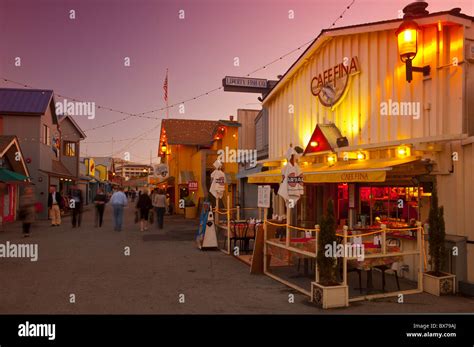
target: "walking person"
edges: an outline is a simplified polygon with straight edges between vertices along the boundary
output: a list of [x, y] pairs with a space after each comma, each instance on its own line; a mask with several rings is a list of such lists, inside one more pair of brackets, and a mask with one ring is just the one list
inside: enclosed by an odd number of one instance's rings
[[153, 206], [155, 210], [157, 217], [157, 226], [159, 229], [163, 229], [164, 223], [164, 217], [166, 210], [167, 204], [167, 200], [166, 196], [163, 191], [163, 190], [159, 189], [157, 193], [153, 197]]
[[35, 219], [35, 212], [36, 214], [35, 205], [35, 199], [33, 189], [33, 187], [29, 186], [25, 188], [25, 189], [23, 194], [20, 199], [20, 205], [19, 218], [22, 222], [22, 229], [24, 237], [30, 237], [30, 232], [31, 226]]
[[77, 186], [73, 186], [71, 190], [70, 197], [69, 205], [72, 211], [72, 226], [73, 228], [80, 227], [81, 225], [83, 206], [83, 196], [82, 192]]
[[50, 188], [50, 192], [48, 195], [48, 203], [49, 213], [51, 220], [51, 227], [58, 226], [61, 224], [61, 210], [63, 206], [63, 201], [62, 197], [60, 193], [56, 191], [56, 186], [51, 186]]
[[110, 200], [110, 202], [113, 208], [114, 224], [114, 230], [120, 232], [122, 228], [123, 222], [123, 211], [125, 206], [127, 206], [128, 201], [126, 196], [123, 192], [123, 188], [121, 187], [116, 191], [114, 192]]
[[102, 227], [103, 221], [103, 217], [105, 209], [105, 205], [107, 201], [107, 197], [104, 192], [103, 189], [99, 188], [96, 195], [94, 199], [95, 207], [95, 227]]
[[140, 194], [137, 202], [136, 207], [139, 211], [140, 223], [140, 231], [148, 230], [148, 220], [150, 211], [153, 207], [152, 202], [148, 193], [147, 189], [145, 188], [141, 194]]

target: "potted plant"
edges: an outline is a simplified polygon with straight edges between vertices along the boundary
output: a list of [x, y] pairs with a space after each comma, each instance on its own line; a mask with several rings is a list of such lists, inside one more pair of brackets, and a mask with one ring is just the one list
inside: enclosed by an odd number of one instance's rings
[[335, 256], [336, 250], [329, 251], [337, 243], [336, 232], [336, 225], [333, 205], [333, 201], [329, 199], [328, 203], [326, 215], [322, 217], [318, 239], [317, 267], [319, 274], [319, 282], [312, 282], [311, 289], [311, 301], [324, 309], [348, 306], [348, 286], [337, 282], [336, 277], [336, 268], [337, 264]]
[[437, 296], [455, 293], [456, 289], [455, 275], [443, 272], [441, 270], [444, 264], [446, 252], [445, 243], [445, 233], [444, 210], [442, 206], [438, 208], [438, 198], [436, 189], [436, 185], [433, 190], [429, 215], [429, 230], [428, 239], [431, 271], [428, 271], [423, 274], [423, 285], [424, 291]]
[[196, 218], [197, 214], [197, 207], [193, 200], [191, 196], [188, 196], [184, 198], [185, 202], [185, 218], [188, 219], [192, 219]]

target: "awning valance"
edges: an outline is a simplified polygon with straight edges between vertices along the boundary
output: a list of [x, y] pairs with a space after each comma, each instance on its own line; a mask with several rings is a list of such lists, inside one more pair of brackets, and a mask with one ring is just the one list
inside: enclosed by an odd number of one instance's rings
[[341, 161], [331, 166], [327, 165], [303, 169], [303, 178], [305, 183], [331, 183], [364, 182], [384, 182], [386, 179], [387, 172], [392, 170], [393, 167], [412, 162], [420, 159], [416, 157], [408, 157], [401, 159], [376, 159], [360, 161]]
[[281, 168], [277, 168], [279, 169], [270, 170], [254, 174], [248, 176], [248, 183], [260, 183], [264, 184], [277, 183], [281, 183], [282, 179]]
[[[391, 171], [393, 167], [417, 161], [419, 157], [408, 157], [401, 159], [376, 159], [360, 161], [340, 161], [331, 166], [323, 164], [319, 164], [307, 167], [301, 167], [303, 174], [303, 179], [304, 183], [336, 183], [359, 182], [385, 182], [387, 176], [387, 172]], [[281, 172], [281, 168], [258, 173], [248, 176], [248, 182], [265, 184], [276, 183], [281, 183], [282, 177]]]

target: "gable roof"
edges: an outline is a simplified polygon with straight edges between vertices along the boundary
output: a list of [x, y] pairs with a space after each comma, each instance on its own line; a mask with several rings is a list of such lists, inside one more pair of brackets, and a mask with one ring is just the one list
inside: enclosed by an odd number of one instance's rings
[[77, 131], [82, 139], [85, 139], [86, 137], [85, 133], [84, 132], [70, 115], [58, 115], [59, 123], [60, 124], [67, 119], [73, 126]]
[[167, 143], [170, 145], [178, 144], [187, 145], [208, 145], [212, 144], [217, 127], [220, 123], [219, 121], [205, 120], [177, 119], [163, 119], [161, 125], [161, 135], [165, 132]]
[[[286, 71], [283, 75], [273, 86], [273, 87], [261, 100], [263, 104], [274, 96], [276, 92], [282, 88], [282, 86], [286, 85], [288, 81], [291, 77], [294, 71], [296, 71], [300, 62], [303, 61], [303, 58], [308, 57], [313, 54], [313, 51], [317, 48], [318, 44], [321, 44], [331, 36], [336, 36], [341, 31], [345, 31], [348, 29], [363, 28], [368, 27], [364, 30], [368, 31], [375, 30], [375, 27], [380, 27], [384, 25], [398, 25], [405, 19], [401, 18], [392, 19], [358, 24], [333, 28], [323, 29], [315, 39], [311, 41], [304, 51], [302, 53]], [[450, 10], [431, 13], [421, 16], [417, 16], [416, 21], [423, 19], [440, 16], [444, 16], [448, 15], [453, 17], [470, 21], [474, 21], [474, 17], [461, 13], [457, 7]], [[351, 34], [350, 32], [342, 34]]]
[[0, 114], [29, 115], [41, 115], [45, 113], [53, 100], [53, 90], [30, 89], [10, 88], [0, 88]]
[[[28, 168], [25, 162], [23, 154], [19, 143], [15, 135], [0, 135], [0, 158], [7, 158], [12, 167], [15, 172], [20, 173], [26, 176], [29, 176]], [[18, 161], [17, 155], [18, 151], [21, 154]], [[14, 148], [11, 147], [14, 146]]]
[[[315, 129], [305, 149], [304, 154], [328, 151], [334, 151], [334, 149], [338, 148], [337, 139], [342, 137], [341, 131], [337, 128], [335, 124], [332, 123], [328, 124], [318, 124]], [[314, 141], [318, 144], [313, 148], [310, 143]]]

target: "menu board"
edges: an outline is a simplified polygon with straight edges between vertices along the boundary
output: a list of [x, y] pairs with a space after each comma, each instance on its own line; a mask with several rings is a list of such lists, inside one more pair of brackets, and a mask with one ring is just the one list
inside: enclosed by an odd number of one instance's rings
[[269, 208], [270, 206], [270, 197], [271, 187], [268, 185], [260, 186], [259, 184], [258, 189], [258, 202], [257, 206], [260, 207], [265, 208]]

